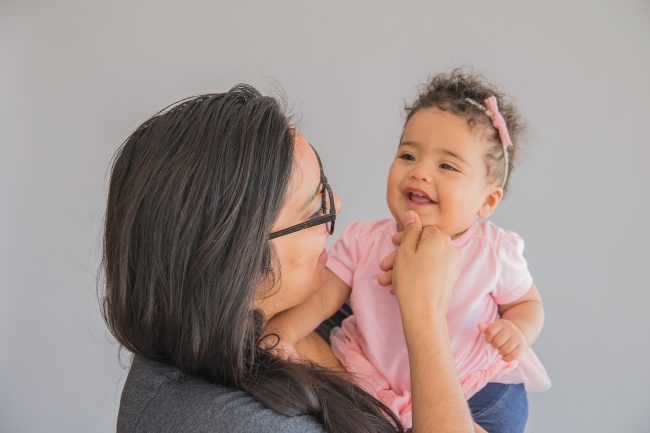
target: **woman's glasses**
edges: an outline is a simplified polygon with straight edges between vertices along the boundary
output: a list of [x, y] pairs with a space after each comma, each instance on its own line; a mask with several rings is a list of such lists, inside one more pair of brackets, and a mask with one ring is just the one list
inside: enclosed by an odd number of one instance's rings
[[268, 239], [272, 239], [322, 224], [326, 224], [326, 227], [330, 235], [333, 235], [336, 217], [336, 212], [333, 193], [324, 174], [322, 164], [319, 155], [314, 149], [320, 168], [320, 177], [322, 188], [321, 208], [317, 215], [301, 223], [289, 227], [282, 230], [271, 233]]

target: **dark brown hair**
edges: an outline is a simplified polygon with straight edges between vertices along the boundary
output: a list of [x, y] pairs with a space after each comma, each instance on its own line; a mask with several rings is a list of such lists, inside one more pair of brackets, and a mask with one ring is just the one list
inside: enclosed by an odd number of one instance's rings
[[387, 432], [402, 431], [398, 421], [386, 406], [336, 373], [311, 364], [284, 361], [260, 346], [265, 318], [253, 305], [258, 285], [278, 270], [269, 234], [283, 205], [293, 170], [294, 131], [276, 100], [262, 95], [249, 85], [239, 85], [225, 93], [204, 95], [182, 100], [146, 121], [126, 140], [114, 158], [108, 196], [104, 235], [103, 264], [106, 291], [101, 295], [103, 316], [110, 330], [120, 344], [134, 354], [173, 365], [183, 372], [204, 378], [212, 382], [246, 391], [269, 408], [286, 415], [313, 415], [331, 432]]
[[[491, 144], [485, 151], [484, 155], [487, 169], [487, 182], [501, 184], [505, 170], [503, 149], [497, 129], [492, 126], [491, 119], [482, 111], [465, 100], [469, 98], [483, 105], [485, 100], [492, 95], [496, 97], [499, 109], [506, 122], [513, 145], [508, 147], [509, 167], [508, 172], [512, 173], [519, 141], [524, 128], [524, 123], [511, 100], [480, 75], [460, 69], [456, 69], [449, 73], [443, 73], [433, 76], [428, 83], [421, 87], [418, 97], [413, 104], [405, 107], [407, 115], [406, 124], [414, 113], [421, 109], [428, 108], [435, 108], [452, 113], [465, 119], [470, 128], [480, 128], [477, 132], [484, 133]], [[510, 174], [503, 190], [506, 191], [510, 178]]]

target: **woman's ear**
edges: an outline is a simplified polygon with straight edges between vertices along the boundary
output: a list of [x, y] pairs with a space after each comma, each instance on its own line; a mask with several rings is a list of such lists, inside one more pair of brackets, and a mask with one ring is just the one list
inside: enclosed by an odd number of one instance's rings
[[503, 196], [503, 188], [500, 186], [488, 191], [488, 194], [485, 199], [482, 205], [477, 213], [479, 217], [483, 218], [487, 218], [495, 211], [499, 204]]

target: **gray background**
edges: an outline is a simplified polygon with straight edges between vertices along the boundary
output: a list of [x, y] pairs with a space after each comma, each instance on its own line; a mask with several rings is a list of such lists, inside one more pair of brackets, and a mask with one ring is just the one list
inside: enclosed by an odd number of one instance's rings
[[473, 66], [515, 97], [530, 126], [520, 163], [512, 179], [512, 190], [493, 220], [521, 234], [527, 242], [527, 257], [545, 302], [548, 322], [535, 348], [551, 374], [555, 386], [547, 393], [532, 395], [528, 432], [650, 432], [650, 353], [648, 329], [650, 220], [648, 115], [650, 103], [650, 7], [647, 1], [444, 2], [284, 1], [237, 2], [103, 1], [3, 1], [0, 11], [0, 432], [113, 432], [124, 372], [118, 360], [118, 349], [100, 319], [95, 292], [100, 235], [109, 160], [118, 146], [139, 123], [170, 102], [195, 93], [225, 90], [238, 81], [252, 82], [266, 92], [283, 90], [301, 128], [322, 155], [328, 176], [346, 204], [339, 228], [352, 220], [388, 216], [384, 200], [385, 178], [403, 122], [402, 106], [430, 74], [459, 66]]

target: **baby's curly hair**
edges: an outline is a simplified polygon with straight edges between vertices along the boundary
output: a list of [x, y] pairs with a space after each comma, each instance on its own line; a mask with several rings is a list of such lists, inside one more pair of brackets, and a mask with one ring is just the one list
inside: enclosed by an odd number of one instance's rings
[[[503, 149], [497, 129], [493, 127], [491, 119], [481, 110], [464, 99], [469, 98], [483, 105], [485, 100], [492, 95], [496, 97], [499, 109], [506, 122], [513, 146], [507, 146], [509, 161], [508, 172], [512, 173], [518, 143], [525, 126], [523, 121], [515, 106], [508, 97], [491, 84], [481, 75], [458, 68], [448, 73], [443, 73], [433, 76], [429, 82], [421, 87], [419, 95], [413, 104], [405, 106], [407, 116], [405, 126], [414, 113], [421, 109], [434, 107], [455, 114], [465, 119], [470, 128], [479, 128], [484, 129], [491, 144], [486, 150], [485, 155], [488, 182], [501, 184], [505, 171]], [[510, 180], [510, 174], [504, 186], [506, 192]]]

